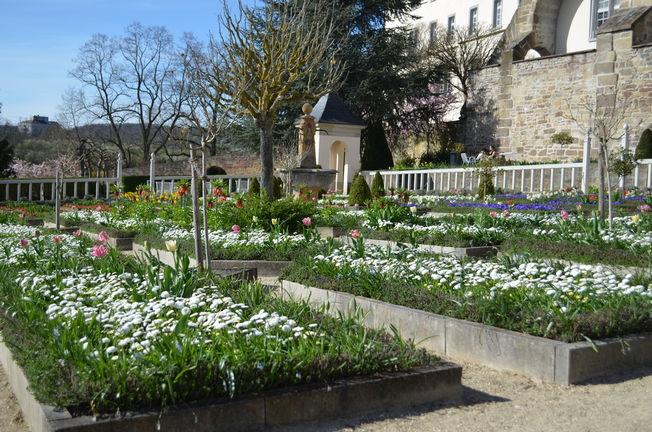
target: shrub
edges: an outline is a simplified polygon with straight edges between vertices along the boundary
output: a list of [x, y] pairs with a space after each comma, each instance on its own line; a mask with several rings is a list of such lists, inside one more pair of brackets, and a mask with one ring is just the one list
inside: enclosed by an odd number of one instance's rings
[[361, 158], [361, 166], [364, 170], [387, 169], [393, 165], [393, 160], [382, 123], [380, 122], [369, 125], [363, 138], [364, 144], [364, 149]]
[[432, 151], [422, 154], [419, 160], [419, 166], [423, 166], [440, 164], [444, 164], [448, 162], [449, 156], [449, 151], [445, 148], [443, 148], [438, 151]]
[[283, 182], [281, 178], [277, 177], [273, 177], [273, 199], [277, 200], [282, 198], [283, 196]]
[[254, 177], [250, 182], [247, 194], [251, 196], [256, 196], [260, 195], [260, 184], [258, 180], [258, 178]]
[[642, 134], [636, 149], [635, 158], [638, 159], [643, 159], [652, 158], [652, 129], [646, 129]]
[[131, 192], [136, 192], [139, 185], [144, 184], [149, 180], [149, 176], [140, 175], [138, 176], [123, 176], [122, 180], [124, 188], [122, 193]]
[[348, 202], [350, 206], [356, 204], [361, 205], [368, 201], [372, 199], [371, 191], [366, 181], [362, 175], [358, 175], [354, 180], [351, 189]]
[[382, 177], [379, 172], [376, 172], [376, 173], [372, 181], [371, 190], [371, 194], [376, 197], [385, 195], [385, 191]]

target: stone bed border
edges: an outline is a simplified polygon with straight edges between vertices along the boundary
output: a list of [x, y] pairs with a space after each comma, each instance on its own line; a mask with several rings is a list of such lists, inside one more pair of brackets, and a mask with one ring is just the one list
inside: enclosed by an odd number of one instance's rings
[[462, 396], [462, 367], [448, 362], [442, 362], [436, 366], [401, 372], [380, 374], [372, 376], [336, 380], [329, 384], [312, 384], [270, 391], [260, 396], [242, 396], [230, 401], [207, 401], [191, 403], [183, 407], [175, 407], [161, 414], [156, 411], [135, 412], [112, 418], [86, 416], [72, 417], [66, 409], [58, 410], [51, 406], [38, 403], [29, 390], [27, 380], [4, 343], [0, 341], [0, 359], [24, 416], [24, 420], [32, 432], [85, 431], [102, 432], [106, 431], [137, 432], [145, 430], [155, 430], [172, 431], [191, 430], [200, 432], [217, 430], [241, 431], [258, 430], [267, 426], [280, 426], [305, 422], [340, 418], [344, 416], [359, 416], [386, 411], [395, 412], [409, 407], [441, 402], [460, 401]]
[[[435, 245], [421, 244], [417, 246], [417, 250], [439, 254], [451, 254], [459, 258], [470, 257], [474, 257], [483, 258], [497, 255], [497, 248], [493, 246], [461, 247], [452, 247]], [[344, 243], [348, 243], [349, 239], [347, 236], [349, 229], [342, 227], [325, 227], [321, 226], [316, 229], [323, 239], [330, 237], [338, 240]], [[365, 243], [384, 247], [388, 245], [392, 248], [396, 247], [398, 242], [387, 240], [365, 238]]]
[[[276, 261], [254, 260], [211, 260], [211, 270], [227, 270], [231, 271], [236, 270], [243, 271], [255, 268], [257, 277], [278, 277], [282, 269], [291, 264], [291, 261]], [[158, 257], [160, 261], [169, 266], [174, 266], [175, 262], [174, 253], [165, 250], [149, 248], [149, 252]], [[132, 249], [134, 254], [141, 257], [147, 250], [144, 246], [138, 243], [133, 243]], [[189, 267], [197, 267], [197, 261], [193, 258], [189, 258]]]
[[310, 299], [313, 303], [329, 305], [331, 314], [343, 313], [347, 314], [357, 308], [366, 315], [364, 324], [376, 328], [394, 325], [403, 337], [413, 339], [420, 346], [448, 358], [480, 364], [496, 369], [514, 371], [535, 379], [567, 386], [584, 381], [604, 373], [639, 365], [652, 365], [652, 332], [624, 337], [572, 343], [561, 342], [467, 321], [456, 319], [345, 293], [304, 286], [298, 283], [282, 280], [280, 294], [283, 298]]

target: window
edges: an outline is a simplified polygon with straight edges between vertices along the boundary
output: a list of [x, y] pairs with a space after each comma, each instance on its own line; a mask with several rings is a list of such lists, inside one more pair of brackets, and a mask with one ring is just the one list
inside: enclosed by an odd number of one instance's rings
[[590, 38], [594, 40], [595, 36], [596, 30], [615, 13], [615, 11], [619, 9], [620, 5], [620, 0], [592, 0], [592, 14], [591, 31]]
[[478, 30], [478, 11], [477, 7], [475, 7], [470, 9], [469, 20], [469, 31], [472, 33], [476, 33]]
[[432, 21], [429, 25], [429, 41], [432, 42], [436, 39], [437, 31], [437, 23], [436, 21]]
[[496, 27], [501, 27], [502, 23], [502, 0], [494, 0], [494, 7], [493, 22], [493, 26]]
[[448, 27], [447, 25], [448, 33], [450, 34], [454, 32], [455, 28], [455, 15], [453, 15], [448, 17]]

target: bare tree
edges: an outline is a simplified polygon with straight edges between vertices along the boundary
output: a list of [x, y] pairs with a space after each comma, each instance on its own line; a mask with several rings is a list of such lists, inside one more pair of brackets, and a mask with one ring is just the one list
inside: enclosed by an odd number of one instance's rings
[[[111, 142], [122, 153], [127, 164], [131, 164], [134, 157], [140, 157], [145, 164], [151, 152], [157, 153], [166, 145], [172, 132], [182, 117], [182, 110], [188, 95], [188, 63], [181, 55], [183, 51], [176, 47], [170, 33], [163, 27], [154, 26], [146, 27], [134, 22], [126, 28], [124, 36], [119, 39], [96, 33], [81, 49], [75, 61], [76, 65], [70, 74], [82, 83], [84, 90], [90, 91], [88, 96], [82, 95], [83, 104], [90, 121], [108, 123], [111, 129]], [[124, 129], [129, 122], [137, 123], [139, 132], [138, 146], [134, 146], [125, 138]]]
[[211, 59], [210, 69], [217, 72], [212, 75], [214, 82], [212, 86], [225, 95], [224, 101], [229, 103], [238, 97], [237, 112], [251, 117], [259, 131], [262, 170], [261, 184], [271, 198], [273, 190], [273, 141], [272, 132], [279, 108], [286, 104], [308, 100], [314, 100], [338, 87], [344, 71], [342, 63], [335, 60], [337, 51], [333, 38], [333, 21], [325, 19], [309, 21], [309, 10], [314, 7], [327, 9], [326, 1], [319, 0], [317, 5], [304, 2], [302, 6], [290, 5], [288, 1], [276, 6], [267, 1], [261, 9], [256, 10], [245, 7], [239, 1], [237, 16], [232, 14], [225, 2], [219, 30], [220, 40], [211, 39], [211, 51], [216, 57]]
[[439, 65], [448, 73], [445, 77], [447, 83], [459, 91], [463, 96], [462, 114], [464, 111], [471, 92], [471, 73], [485, 66], [499, 47], [502, 32], [487, 28], [481, 28], [474, 30], [467, 27], [456, 27], [451, 31], [439, 26], [434, 33], [427, 50], [432, 60]]
[[630, 105], [627, 96], [619, 97], [619, 89], [616, 85], [612, 93], [597, 95], [583, 98], [575, 107], [566, 99], [567, 106], [570, 118], [581, 127], [586, 125], [578, 114], [582, 112], [588, 114], [592, 135], [598, 143], [598, 210], [602, 218], [605, 214], [605, 181], [607, 190], [609, 228], [613, 228], [612, 201], [612, 185], [609, 173], [611, 170], [609, 158], [609, 143], [621, 140], [625, 133], [623, 128]]
[[87, 97], [83, 91], [79, 91], [79, 101], [90, 120], [108, 123], [112, 132], [107, 141], [116, 146], [123, 155], [127, 164], [131, 164], [131, 153], [122, 138], [121, 130], [128, 118], [126, 95], [121, 85], [121, 68], [118, 62], [119, 44], [114, 40], [103, 34], [95, 34], [90, 41], [83, 45], [75, 61], [76, 66], [69, 74], [81, 82], [84, 87], [90, 89], [92, 95]]

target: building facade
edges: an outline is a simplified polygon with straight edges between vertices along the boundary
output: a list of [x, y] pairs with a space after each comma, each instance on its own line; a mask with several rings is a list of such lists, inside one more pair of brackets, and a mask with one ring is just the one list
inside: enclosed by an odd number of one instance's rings
[[[618, 129], [628, 123], [631, 148], [635, 147], [644, 130], [652, 127], [652, 0], [538, 0], [504, 1], [494, 0], [459, 1], [437, 0], [426, 4], [416, 13], [422, 17], [413, 25], [422, 29], [429, 23], [464, 16], [471, 25], [476, 14], [481, 24], [496, 24], [496, 8], [501, 10], [502, 49], [498, 54], [496, 64], [489, 65], [474, 74], [469, 116], [460, 122], [458, 141], [465, 143], [470, 152], [495, 144], [499, 152], [511, 154], [512, 158], [536, 161], [554, 160], [567, 161], [580, 157], [586, 129], [592, 126], [591, 111], [610, 109], [618, 119]], [[551, 135], [565, 131], [574, 137], [574, 142], [566, 145], [552, 144]]]

